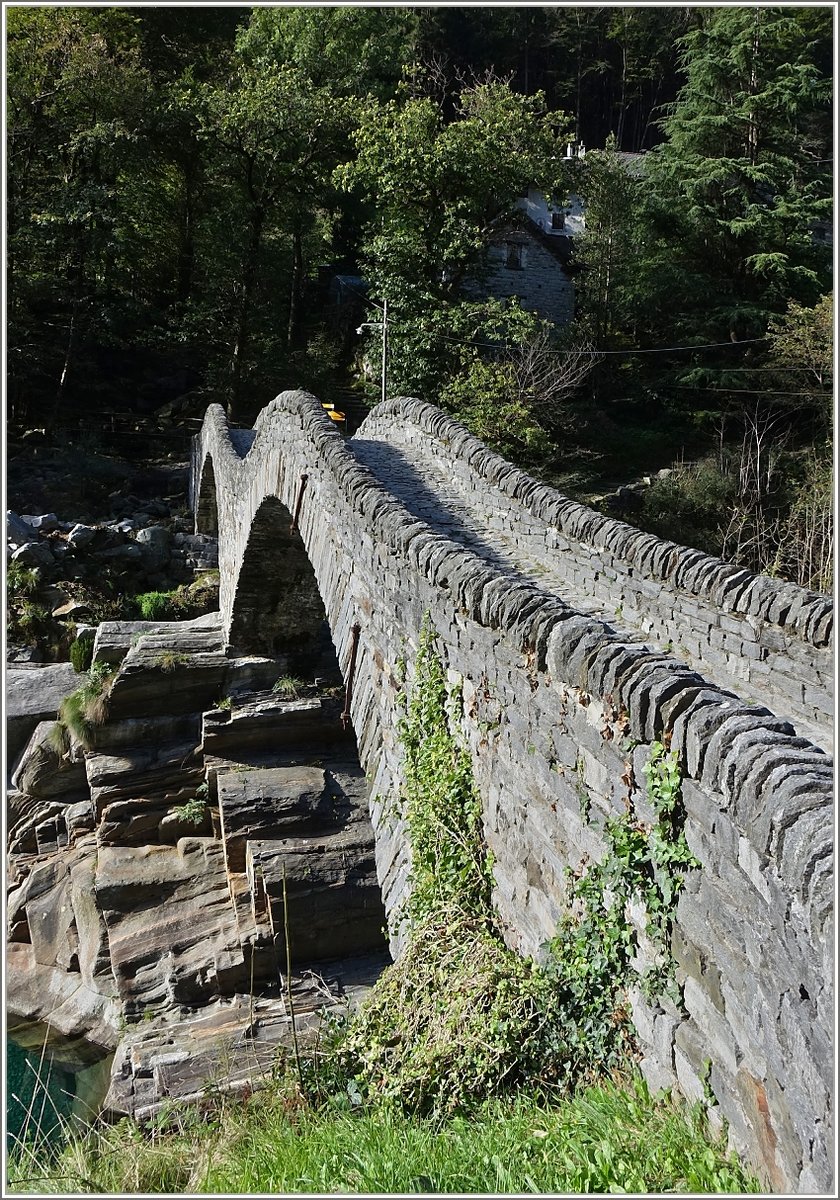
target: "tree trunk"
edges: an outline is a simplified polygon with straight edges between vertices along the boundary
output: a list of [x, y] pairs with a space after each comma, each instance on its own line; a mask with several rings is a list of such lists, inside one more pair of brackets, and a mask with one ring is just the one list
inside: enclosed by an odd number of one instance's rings
[[249, 236], [243, 263], [235, 337], [229, 372], [229, 386], [227, 410], [228, 419], [232, 421], [237, 419], [240, 406], [243, 362], [250, 334], [250, 303], [261, 241], [264, 221], [264, 210], [260, 207], [254, 207], [251, 214]]
[[194, 233], [194, 203], [193, 172], [191, 166], [185, 166], [184, 171], [184, 202], [182, 224], [182, 233], [177, 266], [177, 299], [181, 304], [188, 299], [191, 291], [195, 258]]
[[299, 343], [300, 327], [301, 300], [304, 271], [301, 219], [296, 217], [294, 222], [293, 233], [293, 257], [287, 337], [287, 347], [290, 351], [295, 349]]

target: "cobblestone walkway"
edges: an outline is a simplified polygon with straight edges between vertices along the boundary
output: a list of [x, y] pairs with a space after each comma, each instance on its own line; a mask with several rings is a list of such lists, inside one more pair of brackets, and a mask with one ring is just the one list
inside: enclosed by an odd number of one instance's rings
[[[540, 554], [531, 553], [510, 533], [504, 506], [510, 502], [498, 492], [493, 495], [497, 503], [489, 502], [487, 489], [471, 497], [445, 469], [440, 458], [432, 449], [427, 453], [417, 446], [394, 446], [384, 441], [353, 438], [347, 443], [355, 455], [412, 514], [443, 535], [471, 550], [506, 574], [517, 575], [557, 597], [576, 610], [603, 620], [625, 641], [650, 645], [683, 661], [709, 681], [751, 703], [768, 704], [781, 718], [791, 720], [782, 703], [763, 697], [746, 695], [745, 683], [719, 662], [699, 661], [682, 647], [657, 641], [590, 592], [574, 587], [558, 557], [564, 552], [547, 548]], [[825, 746], [825, 731], [798, 718], [794, 723], [797, 733]]]

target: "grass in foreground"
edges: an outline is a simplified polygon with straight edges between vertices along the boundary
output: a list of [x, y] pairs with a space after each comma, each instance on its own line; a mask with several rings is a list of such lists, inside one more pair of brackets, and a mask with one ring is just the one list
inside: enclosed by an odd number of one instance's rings
[[526, 1097], [488, 1102], [469, 1116], [456, 1116], [440, 1123], [407, 1116], [392, 1106], [352, 1110], [348, 1099], [312, 1109], [290, 1088], [256, 1094], [247, 1103], [226, 1104], [210, 1123], [184, 1113], [180, 1130], [143, 1136], [128, 1121], [75, 1137], [49, 1162], [20, 1148], [9, 1160], [9, 1190], [19, 1193], [214, 1193], [238, 1195], [260, 1193], [473, 1193], [758, 1192], [759, 1184], [710, 1136], [702, 1113], [666, 1099], [652, 1099], [641, 1079], [622, 1085], [610, 1083], [590, 1088], [564, 1102], [547, 1105]]

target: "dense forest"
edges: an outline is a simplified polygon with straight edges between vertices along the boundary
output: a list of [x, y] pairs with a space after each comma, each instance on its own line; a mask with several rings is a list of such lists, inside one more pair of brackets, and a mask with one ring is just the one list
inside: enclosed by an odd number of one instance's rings
[[[213, 400], [244, 424], [283, 387], [307, 387], [326, 400], [376, 399], [382, 305], [388, 301], [389, 392], [422, 396], [451, 410], [500, 451], [571, 494], [586, 496], [685, 460], [628, 501], [626, 517], [664, 536], [818, 589], [831, 588], [831, 379], [832, 7], [732, 7], [356, 8], [14, 7], [6, 10], [7, 91], [8, 415], [13, 440], [39, 428], [47, 438], [75, 439], [117, 417], [143, 418], [175, 403], [195, 417]], [[575, 318], [557, 329], [517, 302], [475, 298], [462, 284], [481, 275], [493, 235], [528, 186], [562, 202], [575, 194], [586, 204], [586, 232], [574, 240]], [[351, 303], [337, 304], [330, 280], [359, 279]]]

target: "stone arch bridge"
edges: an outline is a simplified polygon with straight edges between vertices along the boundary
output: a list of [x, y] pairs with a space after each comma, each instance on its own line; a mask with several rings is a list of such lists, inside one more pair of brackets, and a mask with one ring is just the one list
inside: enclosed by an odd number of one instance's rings
[[286, 391], [263, 410], [252, 430], [229, 429], [221, 407], [209, 408], [193, 449], [192, 494], [198, 529], [219, 537], [220, 601], [227, 642], [239, 652], [269, 653], [289, 666], [318, 659], [328, 632], [348, 689], [348, 710], [369, 779], [382, 899], [391, 913], [405, 892], [410, 864], [399, 818], [400, 749], [396, 731], [404, 660], [411, 664], [424, 613], [429, 612], [452, 680], [463, 684], [465, 734], [483, 799], [486, 839], [496, 858], [494, 902], [511, 946], [534, 955], [553, 934], [564, 906], [566, 869], [604, 853], [599, 830], [608, 813], [645, 804], [638, 782], [652, 742], [666, 735], [681, 757], [688, 841], [699, 863], [680, 898], [673, 944], [685, 1007], [633, 998], [633, 1017], [644, 1053], [643, 1069], [655, 1086], [678, 1086], [691, 1100], [714, 1094], [734, 1140], [775, 1190], [823, 1191], [831, 1184], [833, 866], [832, 601], [643, 533], [560, 496], [498, 457], [442, 412], [417, 400], [395, 399], [376, 407], [353, 438], [345, 441], [312, 395]]

